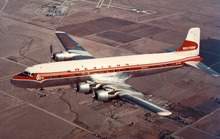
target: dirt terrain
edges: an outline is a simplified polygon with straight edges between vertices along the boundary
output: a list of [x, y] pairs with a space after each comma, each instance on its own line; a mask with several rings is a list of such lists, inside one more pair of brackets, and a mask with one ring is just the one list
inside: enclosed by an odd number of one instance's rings
[[[220, 73], [220, 46], [220, 28], [219, 24], [220, 20], [220, 5], [218, 0], [207, 1], [203, 0], [187, 1], [168, 0], [164, 1], [158, 0], [139, 0], [135, 1], [125, 0], [104, 0], [101, 5], [99, 0], [31, 0], [33, 1], [25, 0], [20, 1], [12, 0], [4, 0], [0, 2], [0, 139], [11, 139], [15, 138], [30, 139], [73, 139], [77, 138], [94, 139], [100, 138], [117, 139], [132, 138], [130, 139], [148, 138], [155, 139], [176, 138], [193, 139], [197, 138], [206, 139], [220, 139], [220, 95], [219, 91], [220, 87], [220, 78], [214, 77], [191, 67], [185, 67], [155, 75], [133, 78], [125, 81], [135, 89], [145, 94], [147, 99], [148, 98], [159, 105], [165, 105], [173, 114], [167, 117], [160, 117], [148, 111], [126, 102], [120, 101], [114, 101], [105, 103], [97, 102], [93, 102], [92, 95], [88, 95], [76, 93], [70, 86], [63, 86], [51, 88], [46, 88], [42, 91], [39, 89], [26, 89], [18, 88], [10, 84], [10, 80], [12, 76], [21, 72], [26, 68], [35, 64], [51, 62], [50, 45], [52, 45], [54, 53], [64, 50], [61, 44], [54, 34], [56, 30], [67, 32], [88, 51], [94, 56], [98, 58], [105, 57], [164, 52], [166, 48], [177, 49], [183, 42], [189, 28], [194, 27], [201, 27], [201, 55], [204, 59], [204, 63]], [[39, 93], [47, 95], [41, 98]]]

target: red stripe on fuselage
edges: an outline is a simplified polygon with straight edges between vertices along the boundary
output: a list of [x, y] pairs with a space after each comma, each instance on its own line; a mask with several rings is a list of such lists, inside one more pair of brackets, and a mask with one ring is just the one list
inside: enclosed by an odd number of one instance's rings
[[150, 70], [155, 69], [171, 67], [176, 67], [183, 66], [185, 62], [192, 61], [200, 61], [203, 59], [199, 56], [194, 56], [196, 57], [191, 57], [179, 60], [169, 61], [171, 62], [165, 62], [150, 64], [131, 65], [125, 64], [127, 66], [119, 66], [113, 67], [109, 66], [108, 68], [102, 68], [88, 69], [73, 71], [58, 72], [44, 73], [34, 73], [34, 76], [30, 77], [31, 76], [21, 76], [17, 75], [13, 77], [13, 79], [18, 80], [27, 80], [38, 81], [40, 82], [44, 80], [59, 78], [67, 78], [72, 77], [85, 76], [95, 74], [101, 74], [117, 72], [128, 72], [141, 70], [145, 70], [150, 69]]

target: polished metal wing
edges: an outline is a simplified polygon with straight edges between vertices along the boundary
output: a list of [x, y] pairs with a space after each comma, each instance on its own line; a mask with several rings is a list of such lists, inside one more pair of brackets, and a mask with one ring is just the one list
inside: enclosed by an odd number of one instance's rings
[[161, 116], [167, 116], [173, 113], [171, 113], [171, 112], [163, 108], [158, 106], [155, 104], [144, 99], [144, 95], [142, 93], [138, 92], [133, 92], [129, 90], [122, 90], [124, 91], [119, 91], [118, 94], [121, 99], [128, 101], [139, 106], [148, 110]]
[[[111, 83], [107, 83], [107, 81], [101, 85], [100, 84], [101, 88], [98, 89], [103, 91], [98, 91], [95, 93], [95, 97], [97, 100], [99, 96], [100, 98], [100, 100], [104, 100], [106, 101], [109, 99], [117, 99], [119, 98], [125, 101], [127, 101], [148, 110], [161, 116], [167, 116], [173, 113], [171, 113], [171, 112], [159, 106], [158, 106], [152, 102], [146, 100], [144, 94], [143, 94], [132, 89], [131, 86], [123, 82]], [[110, 78], [109, 81], [111, 80]], [[101, 98], [102, 97], [104, 98]]]

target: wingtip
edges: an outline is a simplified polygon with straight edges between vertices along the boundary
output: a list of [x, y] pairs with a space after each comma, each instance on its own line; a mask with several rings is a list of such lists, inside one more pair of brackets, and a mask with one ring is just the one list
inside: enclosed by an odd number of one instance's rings
[[55, 34], [60, 33], [64, 33], [66, 32], [60, 31], [56, 31]]
[[157, 112], [158, 115], [163, 116], [167, 116], [172, 114], [172, 112], [168, 111], [164, 111], [160, 112]]

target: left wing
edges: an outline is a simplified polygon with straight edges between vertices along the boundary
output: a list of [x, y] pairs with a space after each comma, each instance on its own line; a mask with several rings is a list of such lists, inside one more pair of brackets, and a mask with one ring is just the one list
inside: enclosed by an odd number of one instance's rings
[[[167, 116], [173, 113], [171, 113], [171, 112], [148, 101], [144, 99], [145, 97], [143, 94], [132, 89], [130, 85], [124, 83], [124, 82], [106, 83], [106, 81], [103, 82], [103, 83], [99, 85], [99, 87], [94, 90], [94, 98], [99, 101], [106, 101], [115, 99], [119, 98], [126, 101], [130, 102], [148, 110], [157, 114], [161, 116]], [[111, 80], [110, 78], [109, 81]]]
[[128, 90], [123, 90], [125, 91], [120, 91], [119, 93], [119, 97], [123, 99], [124, 100], [128, 101], [137, 105], [144, 108], [161, 116], [167, 116], [173, 113], [171, 113], [171, 112], [148, 101], [143, 99], [144, 97], [145, 96], [141, 93], [137, 92], [135, 92], [140, 94], [138, 96], [133, 94], [132, 92]]

